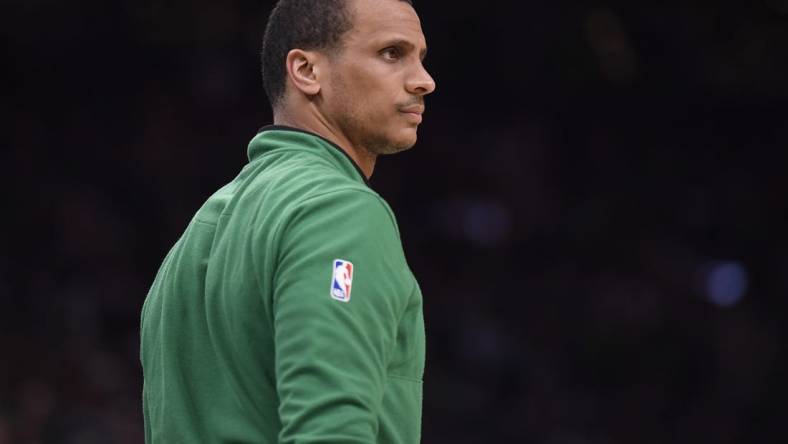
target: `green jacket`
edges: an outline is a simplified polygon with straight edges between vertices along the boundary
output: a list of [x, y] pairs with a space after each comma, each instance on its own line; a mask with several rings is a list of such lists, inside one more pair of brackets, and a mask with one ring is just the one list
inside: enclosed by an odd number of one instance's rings
[[164, 260], [144, 304], [141, 322], [141, 358], [144, 376], [143, 407], [146, 443], [418, 443], [420, 439], [425, 340], [421, 292], [406, 262], [394, 216], [385, 201], [369, 187], [359, 169], [339, 147], [316, 135], [291, 128], [273, 126], [264, 128], [249, 144], [249, 162], [235, 179], [208, 198]]

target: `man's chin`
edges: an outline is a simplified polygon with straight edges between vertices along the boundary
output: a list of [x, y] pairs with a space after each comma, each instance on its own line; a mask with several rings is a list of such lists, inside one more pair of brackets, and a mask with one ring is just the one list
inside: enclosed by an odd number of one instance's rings
[[393, 154], [410, 149], [414, 146], [417, 140], [416, 129], [414, 128], [410, 128], [402, 131], [394, 137], [390, 137], [383, 143], [378, 144], [373, 151], [379, 155], [384, 155]]
[[405, 129], [401, 131], [399, 139], [397, 145], [399, 147], [399, 151], [403, 151], [412, 148], [416, 143], [418, 138], [417, 133], [418, 127], [416, 126], [405, 128]]
[[391, 145], [391, 150], [388, 154], [392, 154], [408, 150], [412, 148], [416, 144], [417, 138], [414, 133], [413, 137], [401, 140]]

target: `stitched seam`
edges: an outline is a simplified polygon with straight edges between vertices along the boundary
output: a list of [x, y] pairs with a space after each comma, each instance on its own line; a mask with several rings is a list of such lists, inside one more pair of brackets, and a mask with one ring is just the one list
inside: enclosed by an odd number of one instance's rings
[[194, 221], [196, 223], [203, 224], [201, 225], [206, 225], [212, 227], [216, 227], [217, 225], [217, 224], [205, 221], [198, 219], [195, 218]]
[[400, 375], [392, 374], [388, 374], [388, 378], [396, 379], [411, 382], [419, 383], [423, 383], [423, 379], [416, 378]]

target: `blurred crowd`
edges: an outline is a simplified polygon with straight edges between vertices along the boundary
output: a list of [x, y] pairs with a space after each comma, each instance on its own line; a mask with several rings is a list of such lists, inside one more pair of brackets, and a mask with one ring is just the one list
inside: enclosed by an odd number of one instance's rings
[[[788, 7], [778, 0], [722, 5], [588, 4], [566, 0], [549, 4], [453, 5], [416, 1], [431, 50], [426, 64], [438, 83], [414, 150], [379, 160], [371, 185], [390, 203], [397, 216], [407, 256], [424, 294], [428, 352], [424, 406], [424, 443], [644, 444], [781, 442], [786, 438], [788, 281], [787, 191], [788, 139]], [[272, 118], [260, 83], [257, 51], [270, 2], [33, 2], [3, 6], [0, 31], [8, 65], [0, 74], [5, 94], [0, 102], [4, 139], [0, 159], [6, 171], [0, 178], [5, 203], [0, 278], [0, 444], [142, 443], [139, 310], [158, 265], [203, 200], [240, 170], [246, 160], [246, 143]]]

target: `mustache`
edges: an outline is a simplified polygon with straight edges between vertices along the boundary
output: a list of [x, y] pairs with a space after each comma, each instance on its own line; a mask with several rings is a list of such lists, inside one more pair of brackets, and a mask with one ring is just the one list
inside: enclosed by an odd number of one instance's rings
[[421, 98], [417, 97], [410, 100], [404, 103], [399, 104], [398, 107], [400, 109], [409, 107], [414, 106], [423, 106], [425, 105], [425, 101], [423, 97]]

